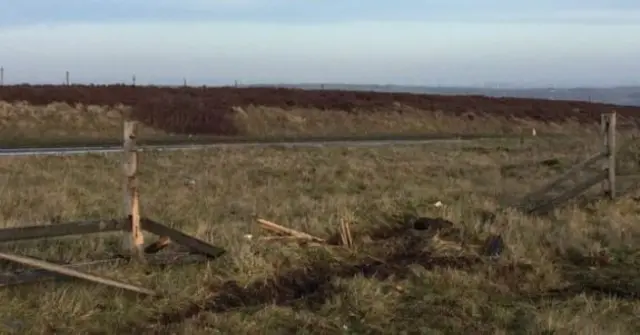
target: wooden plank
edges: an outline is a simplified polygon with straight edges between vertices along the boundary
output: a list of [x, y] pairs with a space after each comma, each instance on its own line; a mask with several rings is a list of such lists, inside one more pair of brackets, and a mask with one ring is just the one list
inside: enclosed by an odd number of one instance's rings
[[159, 236], [168, 237], [172, 241], [188, 248], [194, 251], [208, 256], [212, 258], [217, 258], [227, 252], [223, 249], [212, 245], [194, 237], [188, 235], [147, 218], [141, 218], [141, 225], [143, 229]]
[[137, 121], [124, 120], [123, 147], [123, 161], [125, 197], [125, 215], [129, 218], [130, 224], [128, 228], [128, 234], [125, 234], [123, 241], [123, 247], [127, 250], [140, 261], [144, 261], [144, 239], [140, 225], [139, 198], [139, 193], [137, 177], [138, 165], [138, 154], [136, 148], [137, 126]]
[[[56, 280], [67, 280], [72, 278], [42, 269], [30, 269], [24, 271], [5, 273], [0, 273], [0, 287], [5, 287], [15, 285], [29, 284]], [[178, 265], [197, 263], [202, 262], [207, 260], [206, 256], [200, 255], [195, 255], [188, 252], [181, 252], [179, 253], [165, 253], [157, 255], [150, 255], [147, 260], [149, 265], [155, 266]], [[112, 258], [86, 262], [70, 264], [57, 264], [65, 268], [78, 269], [113, 264], [117, 265], [129, 262], [129, 259], [121, 257]]]
[[68, 223], [10, 228], [0, 229], [0, 243], [36, 239], [61, 237], [66, 236], [88, 234], [119, 231], [123, 230], [126, 226], [125, 221], [112, 219], [114, 220], [93, 220], [72, 222]]
[[570, 178], [577, 173], [591, 165], [595, 163], [599, 160], [607, 157], [608, 153], [603, 151], [592, 156], [580, 163], [575, 165], [568, 170], [560, 176], [555, 179], [539, 189], [528, 194], [524, 198], [520, 203], [521, 207], [527, 205], [531, 201], [533, 201], [540, 197], [544, 195]]
[[578, 184], [571, 189], [564, 193], [554, 198], [544, 201], [533, 208], [529, 210], [529, 213], [543, 213], [547, 212], [553, 208], [575, 197], [584, 192], [596, 184], [601, 182], [606, 179], [608, 175], [608, 171], [601, 171], [601, 172], [582, 182]]
[[111, 279], [100, 277], [92, 274], [79, 271], [71, 268], [25, 256], [18, 255], [0, 252], [0, 259], [9, 261], [32, 267], [38, 268], [61, 275], [82, 279], [96, 283], [110, 286], [126, 290], [133, 292], [153, 296], [158, 294], [151, 290], [138, 286]]
[[609, 116], [609, 120], [607, 134], [608, 139], [607, 141], [608, 163], [608, 176], [609, 192], [608, 194], [611, 199], [615, 199], [616, 195], [616, 126], [617, 120], [616, 113], [612, 112]]

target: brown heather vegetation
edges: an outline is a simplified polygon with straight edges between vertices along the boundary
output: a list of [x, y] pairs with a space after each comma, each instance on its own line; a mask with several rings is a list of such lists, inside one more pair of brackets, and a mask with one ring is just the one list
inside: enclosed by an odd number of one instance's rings
[[[166, 133], [184, 134], [231, 135], [245, 135], [255, 130], [238, 123], [238, 114], [257, 109], [268, 109], [261, 116], [278, 111], [285, 111], [280, 116], [289, 126], [299, 124], [297, 128], [313, 127], [306, 120], [307, 112], [326, 113], [325, 117], [316, 115], [309, 118], [314, 119], [363, 122], [359, 130], [370, 129], [374, 131], [402, 132], [407, 130], [395, 128], [399, 120], [408, 115], [413, 121], [423, 118], [430, 121], [438, 116], [458, 119], [462, 116], [465, 123], [488, 118], [499, 119], [503, 125], [505, 120], [524, 120], [541, 121], [545, 123], [570, 121], [580, 123], [598, 122], [601, 113], [616, 109], [622, 119], [636, 119], [640, 113], [640, 107], [626, 107], [584, 102], [557, 101], [511, 98], [492, 98], [477, 96], [447, 96], [400, 93], [386, 93], [284, 89], [272, 88], [195, 88], [137, 87], [122, 85], [100, 86], [24, 86], [0, 86], [0, 100], [11, 104], [20, 103], [36, 106], [44, 106], [56, 103], [65, 103], [76, 108], [81, 115], [97, 106], [110, 106], [119, 111], [130, 109], [132, 116], [147, 126]], [[380, 120], [385, 117], [395, 123], [382, 126], [383, 121], [378, 121], [377, 127], [370, 128], [366, 121]], [[324, 124], [316, 128], [328, 129]], [[417, 122], [422, 126], [428, 122]], [[261, 128], [260, 132], [270, 132]], [[5, 114], [9, 108], [4, 106]], [[64, 123], [64, 116], [59, 117]]]
[[[162, 291], [162, 299], [137, 298], [109, 288], [74, 281], [45, 283], [0, 289], [0, 332], [26, 334], [547, 334], [637, 334], [640, 330], [640, 250], [639, 192], [632, 187], [634, 179], [620, 179], [619, 190], [627, 190], [615, 202], [596, 197], [600, 187], [545, 216], [530, 216], [504, 206], [505, 201], [519, 198], [582, 159], [602, 148], [593, 123], [609, 106], [583, 104], [588, 112], [556, 107], [574, 120], [564, 120], [565, 116], [522, 113], [554, 102], [536, 102], [508, 108], [510, 99], [494, 100], [498, 114], [487, 113], [490, 99], [481, 98], [472, 112], [456, 106], [473, 106], [468, 98], [428, 97], [434, 101], [451, 101], [449, 109], [410, 106], [407, 101], [353, 108], [336, 104], [331, 109], [301, 101], [288, 107], [268, 99], [242, 104], [229, 93], [227, 115], [236, 135], [364, 134], [374, 132], [425, 132], [510, 133], [532, 128], [573, 134], [571, 138], [530, 138], [525, 141], [503, 140], [377, 148], [231, 148], [199, 151], [142, 153], [140, 171], [142, 214], [227, 249], [225, 256], [209, 263], [166, 267], [98, 266], [90, 271]], [[121, 155], [84, 155], [69, 157], [1, 157], [0, 226], [9, 227], [121, 216]], [[106, 108], [115, 102], [105, 100], [53, 102], [47, 99], [11, 99], [4, 95], [2, 133], [35, 135], [56, 127], [49, 135], [121, 136], [121, 113], [135, 105]], [[4, 250], [67, 263], [105, 257], [118, 251], [121, 235], [107, 234], [1, 245]], [[306, 246], [280, 241], [263, 241], [258, 238], [266, 234], [253, 224], [257, 216], [325, 238], [335, 235], [340, 220], [351, 222], [355, 242], [352, 250], [332, 246]], [[621, 170], [638, 171], [639, 149], [634, 146], [619, 158]], [[175, 116], [145, 129], [147, 136], [195, 130], [191, 128], [168, 128]], [[486, 242], [500, 240], [504, 251], [494, 256]], [[197, 97], [194, 109], [205, 114], [204, 100]], [[187, 109], [177, 108], [185, 120], [195, 120]], [[155, 89], [119, 87], [122, 92]], [[285, 95], [297, 91], [263, 89]], [[428, 224], [415, 218], [441, 218]], [[615, 108], [630, 117], [634, 110]], [[345, 96], [368, 96], [344, 92]], [[232, 88], [217, 91], [242, 92]], [[558, 106], [579, 106], [558, 102]]]

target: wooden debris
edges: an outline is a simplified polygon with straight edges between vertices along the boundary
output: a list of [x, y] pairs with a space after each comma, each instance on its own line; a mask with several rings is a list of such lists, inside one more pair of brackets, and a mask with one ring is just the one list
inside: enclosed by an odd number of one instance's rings
[[171, 244], [171, 240], [170, 238], [166, 236], [161, 236], [156, 242], [149, 244], [146, 248], [145, 246], [144, 252], [147, 254], [155, 254], [169, 246]]
[[265, 229], [273, 232], [290, 236], [294, 237], [298, 239], [302, 239], [311, 241], [319, 243], [326, 243], [326, 240], [315, 236], [289, 228], [284, 227], [269, 221], [261, 219], [257, 219], [257, 221], [261, 226], [261, 227]]
[[44, 261], [29, 257], [6, 253], [0, 253], [0, 259], [1, 259], [41, 269], [61, 275], [82, 279], [96, 283], [102, 284], [138, 293], [153, 296], [157, 295], [157, 293], [151, 290], [145, 288], [111, 279], [101, 277], [91, 274], [72, 269], [72, 268]]
[[[6, 272], [0, 272], [0, 287], [37, 283], [55, 280], [73, 279], [73, 277], [64, 276], [59, 273], [45, 270], [40, 268], [34, 269], [25, 269], [20, 271]], [[178, 253], [166, 253], [153, 255], [149, 255], [147, 261], [149, 266], [171, 266], [198, 263], [206, 261], [206, 257], [201, 255], [193, 254], [186, 252], [180, 252]], [[131, 257], [116, 256], [111, 258], [78, 263], [64, 264], [56, 264], [55, 262], [45, 261], [69, 269], [80, 269], [97, 266], [125, 264], [131, 262]]]
[[350, 248], [353, 246], [353, 239], [351, 233], [350, 225], [347, 220], [341, 219], [340, 222], [340, 235], [342, 242], [343, 246]]
[[209, 256], [211, 259], [215, 259], [226, 253], [226, 250], [212, 245], [195, 237], [191, 236], [145, 217], [141, 217], [141, 228], [149, 232], [162, 237], [165, 237], [178, 244], [188, 248], [194, 252]]

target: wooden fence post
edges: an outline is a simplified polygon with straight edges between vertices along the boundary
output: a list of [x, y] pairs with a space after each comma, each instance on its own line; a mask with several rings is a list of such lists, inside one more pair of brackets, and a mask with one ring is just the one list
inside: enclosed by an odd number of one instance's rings
[[130, 224], [124, 237], [123, 243], [123, 247], [129, 249], [131, 255], [141, 261], [144, 260], [144, 239], [140, 225], [139, 198], [139, 192], [137, 179], [138, 159], [136, 147], [137, 123], [126, 118], [124, 122], [123, 152], [124, 188], [125, 188], [124, 205], [125, 216], [129, 219]]
[[617, 121], [616, 112], [615, 111], [605, 114], [601, 114], [601, 128], [603, 136], [603, 145], [608, 158], [607, 165], [608, 177], [603, 184], [603, 189], [610, 199], [614, 199], [616, 196], [616, 125]]

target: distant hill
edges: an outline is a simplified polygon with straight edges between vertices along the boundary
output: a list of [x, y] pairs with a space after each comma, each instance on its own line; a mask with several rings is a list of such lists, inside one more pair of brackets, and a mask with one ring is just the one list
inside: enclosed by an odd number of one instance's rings
[[284, 84], [280, 85], [250, 85], [248, 86], [293, 88], [308, 89], [346, 90], [361, 91], [390, 92], [399, 92], [433, 94], [454, 95], [482, 95], [492, 97], [510, 97], [544, 99], [553, 100], [571, 100], [595, 102], [599, 102], [619, 105], [636, 106], [640, 106], [640, 86], [626, 87], [600, 88], [530, 88], [526, 89], [510, 88], [501, 89], [497, 88], [459, 87], [439, 87], [417, 86], [387, 85], [360, 85], [338, 84]]

